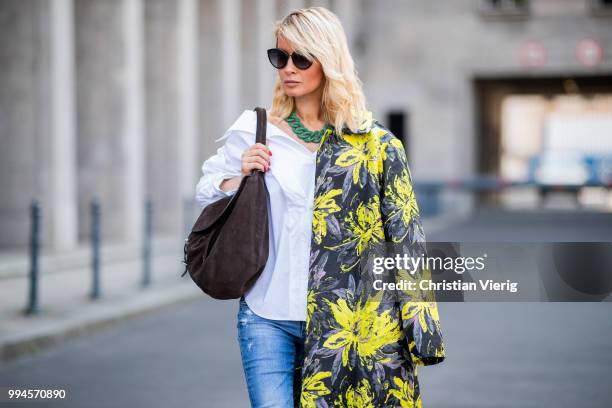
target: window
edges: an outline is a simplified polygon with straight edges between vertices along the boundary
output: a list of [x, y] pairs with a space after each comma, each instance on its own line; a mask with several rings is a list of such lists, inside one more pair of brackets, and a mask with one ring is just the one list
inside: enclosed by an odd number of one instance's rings
[[612, 16], [612, 0], [589, 0], [589, 4], [592, 14], [599, 16]]
[[479, 10], [483, 17], [489, 17], [514, 18], [518, 17], [521, 18], [526, 17], [529, 13], [529, 0], [480, 0], [479, 6]]

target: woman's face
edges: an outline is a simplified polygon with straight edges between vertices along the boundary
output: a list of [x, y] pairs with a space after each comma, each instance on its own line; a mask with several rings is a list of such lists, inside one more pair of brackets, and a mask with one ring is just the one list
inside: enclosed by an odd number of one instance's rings
[[[289, 58], [287, 65], [283, 68], [278, 70], [279, 76], [286, 94], [292, 97], [300, 97], [311, 93], [318, 90], [323, 83], [324, 75], [322, 67], [319, 61], [315, 59], [310, 67], [305, 70], [301, 70], [295, 67], [292, 58]], [[277, 47], [285, 51], [290, 55], [294, 52], [294, 48], [282, 36], [278, 36], [277, 41]]]

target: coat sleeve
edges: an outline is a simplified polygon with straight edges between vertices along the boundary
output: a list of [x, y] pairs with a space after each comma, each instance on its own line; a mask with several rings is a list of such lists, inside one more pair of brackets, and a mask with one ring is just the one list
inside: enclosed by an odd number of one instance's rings
[[[403, 144], [395, 135], [389, 133], [382, 138], [381, 152], [383, 167], [381, 185], [381, 211], [385, 236], [388, 247], [393, 247], [393, 253], [406, 254], [414, 259], [426, 256], [425, 235], [421, 224], [418, 205], [414, 194], [411, 175]], [[432, 365], [442, 362], [446, 356], [442, 337], [438, 310], [433, 291], [424, 293], [417, 289], [398, 292], [398, 299], [401, 312], [402, 329], [406, 336], [407, 343], [415, 365]], [[418, 281], [431, 279], [430, 271], [424, 268], [418, 269], [412, 275], [408, 270], [396, 269], [394, 279], [413, 281], [418, 289]]]
[[233, 130], [228, 130], [223, 137], [217, 140], [225, 139], [224, 145], [217, 149], [217, 153], [205, 160], [202, 166], [202, 175], [196, 187], [195, 200], [202, 209], [209, 204], [222, 198], [233, 194], [237, 191], [237, 187], [229, 191], [224, 191], [220, 189], [220, 184], [226, 179], [241, 175], [241, 159], [242, 153], [250, 146], [241, 131]]

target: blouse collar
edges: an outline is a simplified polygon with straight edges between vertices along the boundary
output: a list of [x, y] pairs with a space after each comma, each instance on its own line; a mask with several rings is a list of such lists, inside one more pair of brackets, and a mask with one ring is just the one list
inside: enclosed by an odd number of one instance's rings
[[[232, 131], [242, 131], [248, 133], [255, 134], [255, 130], [257, 125], [257, 115], [255, 111], [246, 109], [243, 112], [221, 137], [214, 141], [217, 142], [227, 138]], [[276, 126], [269, 126], [273, 124], [268, 122], [266, 128], [266, 137], [274, 136], [285, 137], [281, 132]]]
[[[231, 131], [242, 131], [250, 133], [254, 133], [254, 129], [256, 129], [257, 117], [255, 110], [244, 110], [242, 114], [237, 119], [221, 137], [215, 140], [216, 143], [228, 137]], [[351, 134], [364, 135], [371, 131], [374, 121], [371, 110], [364, 113], [364, 118], [360, 126], [354, 133], [348, 127], [344, 126], [342, 130], [342, 134]], [[275, 136], [285, 137], [285, 135], [280, 133], [279, 127], [274, 126], [266, 126], [267, 133], [266, 137]]]

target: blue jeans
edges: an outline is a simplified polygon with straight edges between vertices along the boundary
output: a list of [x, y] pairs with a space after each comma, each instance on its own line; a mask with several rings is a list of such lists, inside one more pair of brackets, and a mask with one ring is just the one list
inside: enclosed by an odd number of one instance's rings
[[305, 326], [305, 321], [275, 320], [268, 319], [257, 315], [249, 308], [245, 300], [241, 296], [237, 318], [238, 339], [249, 397], [252, 408], [289, 408], [298, 407], [301, 385], [301, 366], [304, 350], [303, 346]]

